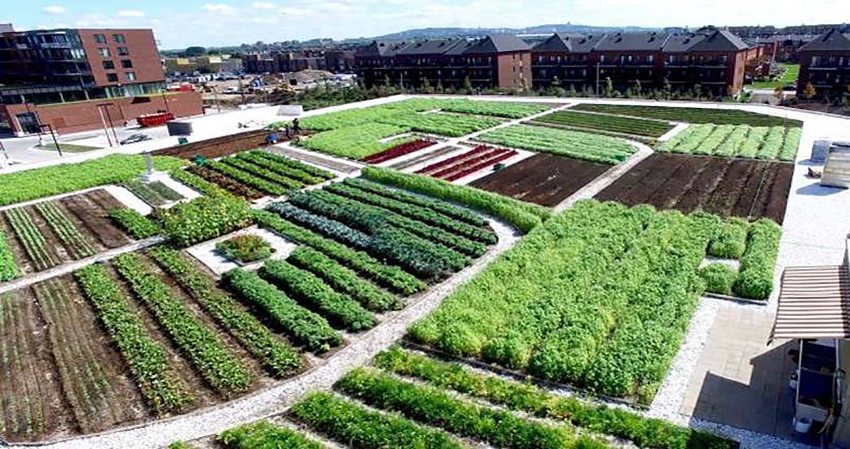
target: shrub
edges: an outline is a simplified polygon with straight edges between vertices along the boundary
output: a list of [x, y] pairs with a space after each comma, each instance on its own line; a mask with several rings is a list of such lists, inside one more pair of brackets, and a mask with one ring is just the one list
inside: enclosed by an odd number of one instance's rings
[[232, 196], [199, 197], [187, 203], [180, 203], [169, 209], [161, 211], [160, 215], [165, 233], [177, 246], [189, 246], [202, 241], [209, 240], [250, 225], [252, 220], [252, 212], [247, 202]]
[[269, 258], [275, 251], [271, 244], [261, 237], [250, 234], [242, 234], [220, 242], [216, 244], [216, 251], [223, 256], [238, 263], [249, 263]]
[[779, 244], [782, 232], [780, 227], [770, 219], [761, 219], [751, 225], [747, 242], [747, 248], [741, 259], [741, 267], [733, 291], [739, 296], [750, 299], [766, 300], [772, 291], [775, 265], [779, 249]]
[[119, 227], [123, 229], [135, 239], [146, 239], [155, 236], [162, 232], [160, 225], [156, 222], [130, 208], [124, 207], [114, 209], [109, 212], [110, 217]]
[[354, 331], [364, 330], [374, 326], [373, 316], [358, 303], [345, 295], [339, 294], [310, 272], [299, 269], [285, 261], [267, 261], [259, 272], [261, 277], [282, 288], [298, 301], [306, 304], [312, 309], [318, 311], [333, 324]]
[[[54, 165], [47, 167], [20, 171], [0, 176], [0, 205], [6, 205], [84, 189], [101, 185], [122, 183], [143, 174], [146, 170], [142, 155], [132, 155], [117, 154], [78, 163]], [[153, 160], [156, 170], [170, 170], [186, 164], [180, 159], [164, 156], [154, 156]]]
[[364, 449], [384, 449], [388, 448], [407, 449], [461, 449], [465, 447], [445, 433], [422, 426], [393, 414], [385, 414], [369, 410], [351, 401], [340, 398], [330, 393], [315, 393], [307, 396], [292, 407], [291, 412], [296, 418], [336, 440], [355, 448]]
[[750, 225], [744, 220], [737, 218], [728, 218], [722, 225], [718, 227], [718, 232], [712, 239], [709, 248], [709, 254], [716, 257], [735, 259], [739, 259], [743, 254], [746, 248], [747, 233]]
[[364, 178], [384, 184], [390, 185], [445, 200], [456, 202], [504, 220], [526, 233], [529, 232], [551, 216], [551, 211], [543, 207], [522, 202], [500, 195], [471, 187], [454, 185], [448, 182], [426, 176], [406, 174], [392, 170], [375, 167], [365, 167], [362, 173]]
[[306, 346], [310, 351], [324, 352], [341, 343], [341, 338], [330, 326], [326, 319], [306, 309], [269, 283], [261, 279], [256, 273], [239, 269], [234, 269], [224, 274], [223, 281], [228, 288], [244, 300], [263, 312], [266, 318], [288, 335], [297, 343]]
[[266, 421], [261, 421], [247, 424], [226, 431], [218, 436], [217, 441], [229, 449], [260, 449], [264, 448], [297, 449], [324, 449], [323, 445], [308, 439], [303, 435], [295, 431], [274, 425]]
[[700, 276], [706, 281], [706, 291], [724, 295], [730, 295], [734, 284], [738, 276], [738, 272], [731, 267], [723, 263], [716, 262], [708, 265], [700, 270]]

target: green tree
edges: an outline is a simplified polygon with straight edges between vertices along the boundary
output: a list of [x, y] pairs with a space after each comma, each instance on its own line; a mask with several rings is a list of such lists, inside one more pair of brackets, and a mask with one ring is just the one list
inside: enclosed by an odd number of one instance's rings
[[782, 85], [779, 85], [774, 89], [773, 94], [776, 99], [780, 101], [784, 100], [785, 96], [784, 90]]
[[672, 86], [668, 78], [665, 76], [663, 80], [663, 85], [662, 89], [663, 95], [665, 99], [669, 99], [672, 93]]
[[612, 97], [613, 95], [614, 90], [613, 83], [612, 79], [610, 77], [606, 77], [605, 80], [606, 84], [605, 85], [604, 97]]
[[634, 87], [635, 95], [636, 97], [640, 98], [642, 94], [642, 84], [638, 78], [637, 80], [636, 78]]
[[206, 53], [206, 49], [204, 47], [198, 46], [189, 46], [184, 52], [185, 56], [188, 57], [193, 57], [202, 56]]
[[812, 83], [807, 83], [804, 88], [802, 92], [802, 97], [807, 100], [810, 100], [815, 97], [816, 93], [815, 87], [814, 87]]
[[433, 92], [429, 79], [426, 77], [422, 77], [421, 84], [421, 91], [426, 94], [430, 93], [434, 93]]
[[464, 79], [463, 86], [463, 90], [465, 90], [467, 94], [472, 94], [473, 92], [473, 88], [470, 77], [467, 75]]

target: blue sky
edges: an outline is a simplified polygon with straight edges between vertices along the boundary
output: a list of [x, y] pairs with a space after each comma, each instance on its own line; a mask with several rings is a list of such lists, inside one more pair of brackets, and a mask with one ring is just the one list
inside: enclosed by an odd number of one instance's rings
[[136, 27], [153, 28], [161, 47], [165, 49], [181, 48], [191, 45], [215, 46], [260, 41], [270, 42], [293, 39], [302, 40], [317, 37], [347, 38], [385, 34], [411, 28], [448, 26], [515, 27], [551, 23], [576, 23], [596, 25], [680, 26], [764, 24], [783, 25], [831, 23], [850, 16], [850, 0], [808, 0], [803, 7], [789, 0], [583, 0], [539, 0], [528, 2], [513, 0], [284, 0], [119, 0], [111, 2], [100, 0], [34, 0], [28, 1], [0, 0], [0, 23], [11, 22], [19, 29], [46, 27]]

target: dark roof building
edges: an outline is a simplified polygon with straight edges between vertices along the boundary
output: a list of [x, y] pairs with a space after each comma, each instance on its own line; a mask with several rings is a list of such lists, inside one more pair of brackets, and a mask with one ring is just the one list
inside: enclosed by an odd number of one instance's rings
[[850, 34], [843, 33], [838, 29], [832, 29], [799, 48], [801, 65], [798, 81], [798, 96], [805, 97], [806, 85], [811, 84], [814, 88], [816, 97], [842, 98], [850, 88]]

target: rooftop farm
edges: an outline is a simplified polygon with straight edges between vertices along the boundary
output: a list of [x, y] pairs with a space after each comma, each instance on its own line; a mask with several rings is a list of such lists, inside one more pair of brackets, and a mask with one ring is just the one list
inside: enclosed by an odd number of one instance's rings
[[[145, 434], [139, 444], [168, 445], [167, 435], [204, 432], [207, 437], [170, 447], [545, 448], [736, 449], [738, 436], [707, 424], [699, 430], [661, 419], [655, 404], [677, 394], [668, 380], [688, 382], [696, 368], [682, 368], [679, 353], [694, 343], [693, 328], [715, 320], [703, 310], [707, 301], [749, 301], [748, 308], [769, 308], [774, 300], [783, 221], [802, 129], [750, 112], [598, 105], [565, 105], [441, 98], [419, 98], [303, 118], [302, 126], [313, 132], [297, 141], [249, 151], [211, 150], [206, 159], [154, 158], [161, 177], [146, 181], [141, 157], [120, 155], [0, 176], [0, 438], [16, 444], [87, 435], [95, 448], [102, 439], [146, 431], [144, 424], [159, 420], [163, 435]], [[223, 432], [211, 415], [241, 409], [238, 425]], [[691, 124], [663, 143], [654, 143], [683, 120]], [[653, 154], [634, 140], [655, 145]]]

